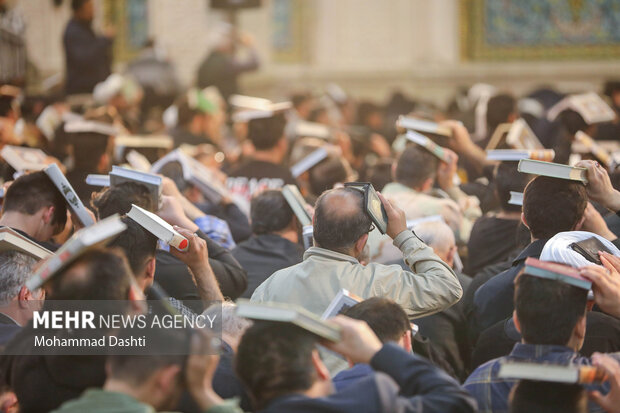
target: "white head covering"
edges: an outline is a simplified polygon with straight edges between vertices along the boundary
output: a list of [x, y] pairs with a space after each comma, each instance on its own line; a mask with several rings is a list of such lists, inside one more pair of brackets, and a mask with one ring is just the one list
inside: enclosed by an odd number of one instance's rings
[[570, 231], [559, 233], [547, 241], [540, 256], [540, 260], [561, 263], [577, 268], [589, 265], [595, 265], [580, 254], [570, 248], [570, 244], [594, 237], [601, 241], [613, 255], [620, 256], [620, 250], [612, 243], [606, 239], [594, 233], [583, 231]]

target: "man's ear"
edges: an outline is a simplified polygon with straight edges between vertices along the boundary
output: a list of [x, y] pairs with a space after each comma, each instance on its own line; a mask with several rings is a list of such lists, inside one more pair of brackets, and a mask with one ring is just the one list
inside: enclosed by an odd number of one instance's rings
[[35, 299], [30, 291], [26, 286], [22, 286], [19, 291], [18, 294], [18, 305], [22, 308], [28, 306], [28, 301], [34, 300]]
[[529, 226], [526, 220], [524, 213], [522, 211], [521, 216], [521, 220], [525, 227], [527, 227], [529, 230]]
[[434, 178], [427, 178], [423, 183], [421, 186], [420, 191], [421, 192], [426, 192], [430, 190], [433, 186], [434, 182]]
[[582, 340], [585, 338], [586, 330], [586, 317], [584, 314], [579, 320], [575, 326], [573, 334], [576, 337], [580, 340]]
[[585, 213], [577, 223], [575, 226], [574, 230], [577, 231], [579, 231], [582, 227], [586, 219]]
[[407, 330], [403, 335], [401, 339], [402, 346], [407, 352], [411, 352], [412, 350], [412, 334], [411, 330]]
[[325, 381], [330, 379], [329, 371], [324, 364], [321, 359], [317, 350], [315, 348], [312, 352], [312, 363], [314, 367], [318, 377], [321, 381]]
[[513, 312], [512, 318], [516, 329], [520, 334], [521, 332], [521, 328], [517, 313], [515, 309]]
[[180, 365], [173, 364], [162, 368], [156, 373], [155, 378], [155, 383], [158, 389], [163, 392], [168, 393], [174, 388], [179, 381], [178, 376], [182, 371]]
[[48, 207], [44, 207], [44, 212], [43, 210], [42, 218], [43, 222], [47, 225], [50, 225], [54, 217], [55, 210], [55, 206], [46, 206]]
[[397, 162], [393, 162], [391, 168], [391, 176], [393, 181], [396, 181], [396, 176]]
[[356, 254], [356, 255], [360, 254], [363, 250], [367, 242], [369, 236], [367, 232], [366, 234], [362, 235], [356, 242], [354, 246]]
[[149, 259], [148, 260], [146, 264], [144, 274], [147, 279], [154, 279], [154, 276], [156, 268], [156, 259], [157, 258], [153, 257]]

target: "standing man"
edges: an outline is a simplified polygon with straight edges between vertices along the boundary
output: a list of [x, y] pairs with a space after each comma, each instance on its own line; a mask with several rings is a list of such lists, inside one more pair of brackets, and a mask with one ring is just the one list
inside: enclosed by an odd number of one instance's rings
[[115, 33], [113, 28], [107, 28], [104, 32], [104, 36], [97, 36], [92, 27], [94, 12], [93, 0], [72, 0], [71, 4], [73, 12], [73, 16], [66, 27], [63, 37], [63, 44], [65, 52], [66, 70], [66, 94], [91, 93], [97, 83], [104, 81], [110, 74], [113, 38]]

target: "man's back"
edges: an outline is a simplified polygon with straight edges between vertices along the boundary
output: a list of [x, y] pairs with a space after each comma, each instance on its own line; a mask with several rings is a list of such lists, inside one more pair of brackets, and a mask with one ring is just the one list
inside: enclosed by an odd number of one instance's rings
[[63, 43], [65, 52], [66, 74], [66, 94], [91, 93], [97, 83], [105, 80], [110, 73], [111, 58], [110, 49], [112, 43], [110, 39], [103, 37], [98, 38], [93, 31], [89, 24], [73, 18], [69, 22], [65, 30], [63, 38]]
[[277, 271], [301, 262], [303, 253], [299, 245], [291, 242], [275, 234], [262, 234], [264, 235], [254, 236], [247, 240], [239, 244], [232, 250], [232, 254], [243, 267], [247, 269], [248, 275], [248, 287], [241, 297], [246, 298], [250, 298], [257, 287], [265, 281], [270, 276]]
[[405, 231], [394, 240], [395, 245], [400, 245], [407, 264], [416, 273], [404, 271], [400, 265], [385, 265], [374, 263], [363, 265], [350, 256], [318, 247], [312, 247], [305, 252], [303, 262], [294, 266], [276, 272], [257, 288], [252, 296], [252, 300], [261, 302], [272, 301], [297, 304], [318, 315], [322, 314], [339, 291], [344, 288], [363, 298], [378, 296], [387, 297], [400, 304], [410, 317], [416, 317], [432, 314], [447, 308], [456, 302], [462, 294], [462, 289], [456, 277], [450, 268], [434, 254], [432, 249], [424, 244], [410, 232]]
[[227, 183], [228, 188], [234, 193], [242, 196], [249, 200], [256, 194], [267, 189], [278, 189], [287, 184], [296, 184], [289, 170], [280, 165], [264, 161], [252, 159], [243, 163], [238, 167], [229, 173], [229, 177]]

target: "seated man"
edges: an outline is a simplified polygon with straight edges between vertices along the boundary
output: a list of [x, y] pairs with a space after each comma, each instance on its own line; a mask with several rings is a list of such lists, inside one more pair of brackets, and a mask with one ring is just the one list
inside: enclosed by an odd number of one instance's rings
[[[76, 399], [67, 401], [54, 411], [58, 413], [74, 413], [83, 412], [104, 413], [113, 411], [122, 412], [152, 412], [174, 409], [185, 387], [189, 392], [203, 413], [241, 413], [235, 402], [224, 402], [213, 390], [212, 385], [213, 373], [218, 357], [210, 354], [207, 337], [202, 337], [194, 342], [192, 355], [187, 358], [182, 351], [187, 345], [188, 336], [177, 330], [156, 329], [147, 332], [149, 341], [159, 346], [165, 344], [167, 348], [179, 348], [179, 355], [156, 354], [160, 347], [142, 356], [113, 354], [109, 356], [106, 365], [106, 379], [102, 389], [96, 388], [89, 389]], [[130, 337], [131, 329], [123, 329], [120, 336], [121, 339]]]
[[[492, 360], [478, 367], [465, 382], [465, 388], [478, 400], [480, 411], [508, 412], [508, 396], [516, 381], [500, 379], [497, 375], [500, 363], [507, 361], [526, 361], [562, 364], [591, 365], [590, 359], [582, 357], [578, 352], [582, 347], [586, 332], [586, 312], [587, 290], [554, 280], [548, 280], [523, 273], [516, 279], [513, 320], [517, 329], [522, 334], [522, 342], [515, 345], [510, 355]], [[607, 388], [597, 388], [605, 392]]]
[[0, 221], [0, 226], [9, 227], [46, 248], [54, 251], [58, 247], [51, 242], [52, 237], [64, 229], [67, 219], [67, 208], [65, 199], [45, 173], [41, 171], [24, 175], [16, 179], [9, 187], [5, 194]]
[[333, 383], [317, 351], [318, 337], [294, 325], [270, 322], [257, 322], [245, 332], [239, 345], [236, 361], [237, 374], [246, 386], [252, 397], [256, 411], [271, 412], [371, 412], [418, 411], [442, 413], [475, 411], [475, 404], [453, 379], [421, 357], [408, 353], [394, 343], [382, 344], [366, 323], [343, 316], [339, 316], [330, 320], [342, 328], [342, 341], [325, 345], [344, 356], [354, 363], [368, 364], [378, 373], [363, 379], [340, 392], [334, 394]]
[[[48, 412], [56, 408], [65, 401], [78, 397], [88, 387], [101, 387], [105, 381], [104, 357], [92, 355], [73, 356], [56, 354], [36, 355], [10, 355], [23, 354], [24, 350], [32, 347], [33, 337], [38, 334], [31, 322], [20, 330], [7, 345], [5, 353], [0, 358], [1, 383], [12, 389], [17, 396], [21, 411], [32, 412]], [[138, 293], [133, 276], [124, 256], [120, 253], [105, 249], [97, 248], [83, 254], [44, 284], [49, 300], [128, 300]]]
[[231, 253], [248, 272], [248, 288], [241, 296], [245, 298], [250, 298], [257, 287], [276, 271], [296, 264], [302, 261], [303, 251], [299, 243], [298, 224], [292, 210], [280, 190], [267, 190], [253, 198], [251, 204], [251, 222], [254, 236], [238, 245]]
[[[195, 223], [191, 222], [182, 212], [182, 208], [170, 198], [164, 198], [166, 211], [170, 215], [166, 217], [171, 223], [195, 232], [206, 241], [209, 258], [209, 263], [219, 284], [222, 294], [227, 297], [236, 298], [245, 290], [247, 284], [245, 271], [235, 259], [229, 251], [223, 248], [200, 231]], [[192, 300], [197, 301], [201, 299], [185, 263], [181, 261], [170, 252], [158, 249], [155, 254], [157, 261], [155, 277], [158, 283], [173, 297], [180, 300]], [[131, 208], [132, 203], [152, 212], [157, 208], [153, 204], [145, 186], [133, 183], [124, 183], [102, 191], [93, 200], [93, 205], [97, 212], [98, 218], [102, 219], [115, 213], [126, 214]], [[202, 312], [204, 308], [191, 308], [198, 313]]]
[[41, 289], [31, 292], [25, 285], [32, 275], [32, 270], [36, 263], [35, 259], [29, 255], [16, 251], [7, 251], [0, 252], [0, 347], [4, 346], [20, 329], [32, 319], [33, 311], [39, 308], [45, 297], [45, 292]]
[[[405, 312], [399, 305], [388, 299], [379, 297], [372, 297], [345, 310], [342, 314], [355, 319], [365, 321], [382, 343], [395, 343], [406, 351], [410, 353], [412, 348], [411, 339], [411, 325]], [[358, 382], [362, 379], [375, 373], [369, 364], [359, 363], [353, 365], [350, 369], [339, 372], [333, 379], [334, 386], [338, 392]]]
[[521, 224], [521, 205], [513, 205], [508, 202], [510, 198], [510, 191], [523, 192], [530, 176], [517, 171], [517, 162], [501, 162], [495, 170], [494, 185], [494, 194], [499, 204], [499, 211], [492, 211], [476, 220], [473, 226], [468, 243], [468, 261], [466, 273], [473, 276], [488, 265], [505, 261], [516, 248], [522, 249], [519, 241], [525, 237], [529, 242], [529, 231]]
[[462, 294], [462, 289], [452, 269], [438, 257], [412, 232], [407, 230], [404, 213], [381, 196], [388, 218], [387, 234], [393, 239], [394, 245], [402, 251], [406, 263], [412, 272], [405, 271], [398, 265], [385, 265], [374, 263], [363, 265], [359, 262], [373, 225], [363, 206], [363, 194], [351, 188], [340, 188], [323, 193], [317, 201], [313, 220], [315, 245], [305, 252], [303, 262], [275, 273], [257, 288], [252, 296], [252, 300], [261, 302], [272, 301], [297, 304], [318, 315], [322, 314], [339, 291], [343, 288], [365, 299], [375, 296], [390, 298], [402, 307], [411, 319], [441, 311], [457, 302]]

